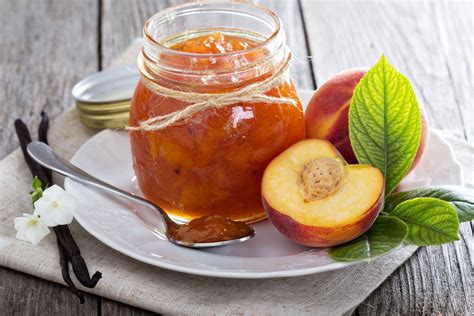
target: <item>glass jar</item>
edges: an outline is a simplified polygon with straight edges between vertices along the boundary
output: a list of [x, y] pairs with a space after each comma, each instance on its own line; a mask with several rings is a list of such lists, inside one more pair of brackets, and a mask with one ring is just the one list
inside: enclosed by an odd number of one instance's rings
[[[270, 10], [253, 4], [234, 2], [206, 2], [187, 4], [170, 8], [156, 14], [147, 21], [144, 28], [145, 43], [137, 62], [142, 79], [137, 85], [130, 109], [130, 127], [139, 127], [141, 123], [155, 117], [182, 111], [198, 103], [202, 95], [217, 99], [208, 107], [158, 130], [136, 130], [130, 132], [134, 168], [138, 183], [145, 197], [164, 208], [175, 219], [183, 222], [205, 215], [223, 215], [236, 220], [254, 222], [265, 218], [260, 195], [261, 178], [268, 163], [289, 146], [305, 137], [305, 129], [302, 108], [293, 83], [287, 71], [283, 71], [290, 59], [290, 53], [285, 44], [285, 35], [279, 18]], [[261, 83], [274, 80], [274, 84], [261, 92], [268, 100], [249, 100], [248, 95], [237, 95], [234, 103], [222, 106], [217, 98], [251, 87], [262, 87]]]

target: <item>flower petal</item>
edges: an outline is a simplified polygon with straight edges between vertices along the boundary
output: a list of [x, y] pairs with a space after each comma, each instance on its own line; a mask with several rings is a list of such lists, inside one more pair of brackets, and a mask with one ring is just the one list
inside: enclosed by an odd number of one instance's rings
[[25, 230], [18, 230], [16, 235], [15, 237], [20, 240], [25, 241], [29, 241], [26, 239]]
[[58, 201], [61, 209], [64, 208], [70, 209], [74, 212], [77, 208], [77, 200], [69, 194], [67, 192], [66, 194], [62, 196], [60, 200]]
[[25, 232], [27, 225], [27, 219], [24, 215], [23, 217], [18, 217], [14, 219], [14, 222], [15, 230], [17, 230], [16, 238], [21, 240], [25, 240]]
[[14, 220], [14, 226], [15, 230], [18, 230], [22, 228], [25, 222], [25, 218], [23, 217], [16, 217]]
[[45, 236], [49, 234], [50, 230], [40, 222], [38, 222], [38, 223], [34, 225], [30, 225], [30, 227], [26, 230], [25, 234], [26, 240], [33, 244], [33, 245], [37, 245]]
[[74, 215], [74, 211], [75, 209], [61, 207], [60, 209], [55, 212], [55, 222], [59, 225], [64, 225], [69, 224], [72, 222]]
[[57, 185], [53, 185], [45, 190], [44, 191], [42, 196], [45, 197], [49, 200], [53, 201], [55, 200], [59, 200], [61, 197], [65, 192], [61, 187]]
[[39, 217], [33, 214], [23, 214], [23, 216], [15, 218], [14, 222], [15, 224], [15, 228], [17, 231], [16, 238], [21, 239], [19, 240], [27, 241], [35, 245], [45, 236], [50, 232], [48, 228], [44, 225]]
[[46, 197], [41, 197], [41, 198], [37, 200], [34, 204], [35, 211], [41, 216], [43, 212], [47, 212], [51, 209], [52, 201], [50, 200]]
[[[55, 220], [57, 211], [59, 210], [52, 208], [50, 208], [48, 204], [43, 206], [43, 202], [39, 202], [42, 200], [40, 199], [35, 204], [35, 208], [42, 221], [45, 225], [49, 227], [53, 227], [58, 225]], [[44, 201], [45, 205], [49, 201]]]
[[72, 196], [57, 185], [53, 185], [53, 186], [44, 191], [42, 198], [35, 202], [34, 206], [36, 211], [41, 217], [43, 221], [47, 226], [52, 227], [71, 223], [73, 219], [74, 213], [77, 207], [77, 201]]

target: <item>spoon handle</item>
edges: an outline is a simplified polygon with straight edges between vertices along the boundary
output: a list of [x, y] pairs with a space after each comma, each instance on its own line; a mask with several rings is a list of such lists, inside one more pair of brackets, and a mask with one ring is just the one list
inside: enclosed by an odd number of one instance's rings
[[30, 157], [38, 163], [47, 168], [80, 183], [98, 188], [113, 193], [130, 200], [140, 203], [150, 209], [154, 210], [153, 215], [141, 208], [137, 209], [135, 213], [147, 224], [155, 223], [156, 216], [160, 216], [160, 221], [165, 223], [166, 226], [175, 225], [173, 221], [168, 216], [163, 209], [145, 199], [115, 187], [87, 173], [66, 160], [55, 153], [50, 146], [42, 142], [34, 141], [27, 146], [27, 151]]

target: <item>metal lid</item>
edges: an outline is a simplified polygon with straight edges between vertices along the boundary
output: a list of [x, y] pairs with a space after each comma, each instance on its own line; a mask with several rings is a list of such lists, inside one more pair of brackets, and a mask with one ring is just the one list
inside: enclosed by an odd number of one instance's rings
[[128, 112], [131, 104], [131, 100], [124, 100], [126, 101], [121, 101], [114, 103], [94, 104], [88, 103], [84, 103], [76, 100], [76, 106], [79, 111], [86, 114], [93, 115], [101, 115], [117, 113], [124, 112]]
[[79, 112], [81, 122], [90, 127], [95, 128], [118, 128], [126, 126], [128, 121], [130, 103], [137, 83], [140, 76], [135, 64], [121, 67], [102, 71], [91, 75], [82, 80], [75, 85], [72, 90], [72, 94], [76, 101], [76, 106]]
[[82, 113], [79, 114], [80, 121], [85, 125], [91, 128], [97, 129], [114, 128], [122, 128], [128, 125], [129, 116], [129, 112], [122, 112], [114, 114], [106, 115], [89, 115]]
[[82, 80], [75, 85], [72, 90], [73, 97], [78, 101], [82, 103], [92, 103], [96, 104], [111, 103], [132, 99], [135, 87], [138, 81], [140, 76], [138, 71], [136, 65], [128, 65], [121, 67], [102, 71], [91, 75]]

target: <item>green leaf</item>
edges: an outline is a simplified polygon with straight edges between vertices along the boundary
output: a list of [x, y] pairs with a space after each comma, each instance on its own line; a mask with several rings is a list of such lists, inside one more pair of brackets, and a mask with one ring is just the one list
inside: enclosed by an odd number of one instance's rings
[[456, 209], [460, 222], [464, 222], [474, 220], [474, 198], [472, 190], [464, 187], [451, 185], [452, 186], [440, 186], [416, 189], [392, 194], [386, 199], [385, 204], [384, 212], [389, 213], [395, 209], [398, 204], [411, 199], [419, 197], [433, 197], [448, 202]]
[[425, 197], [423, 198], [416, 198], [402, 202], [392, 211], [390, 212], [390, 216], [395, 216], [404, 221], [408, 226], [408, 233], [406, 241], [413, 244], [421, 246], [437, 245], [454, 241], [459, 239], [459, 221], [456, 211], [452, 205], [447, 202], [435, 198]]
[[34, 191], [36, 191], [40, 189], [41, 189], [42, 185], [42, 183], [37, 176], [35, 176], [33, 181], [32, 183], [32, 187]]
[[371, 260], [382, 255], [386, 254], [400, 246], [407, 235], [408, 229], [407, 225], [402, 221], [395, 217], [387, 216], [379, 216], [375, 222], [367, 232], [351, 242], [339, 246], [331, 247], [329, 254], [334, 260], [346, 261]]
[[370, 164], [380, 169], [385, 177], [385, 195], [387, 196], [398, 184], [409, 170], [416, 154], [419, 145], [421, 134], [421, 115], [415, 94], [407, 78], [398, 72], [383, 56], [364, 76], [356, 87], [351, 102], [349, 110], [349, 134], [352, 147], [359, 163]]
[[32, 203], [34, 204], [37, 200], [41, 198], [43, 193], [42, 187], [42, 183], [37, 176], [35, 176], [33, 181], [32, 184], [33, 191], [31, 193]]

